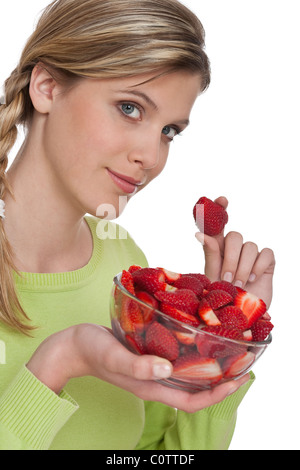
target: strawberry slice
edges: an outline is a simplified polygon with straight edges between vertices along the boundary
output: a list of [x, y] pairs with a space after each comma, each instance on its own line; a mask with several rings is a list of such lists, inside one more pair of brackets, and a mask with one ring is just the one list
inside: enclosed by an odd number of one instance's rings
[[255, 353], [248, 351], [241, 354], [229, 357], [225, 359], [222, 365], [223, 370], [225, 378], [232, 378], [237, 376], [248, 370], [255, 361]]
[[227, 305], [233, 301], [233, 297], [227, 292], [223, 290], [217, 289], [218, 290], [213, 290], [209, 291], [207, 295], [205, 297], [208, 302], [213, 310], [217, 310], [217, 309]]
[[123, 286], [132, 294], [135, 295], [135, 291], [134, 286], [132, 275], [129, 271], [123, 270], [122, 272], [120, 281]]
[[210, 279], [204, 274], [198, 273], [185, 273], [187, 274], [182, 274], [182, 277], [191, 276], [196, 278], [200, 281], [204, 288], [205, 289], [207, 290], [211, 283]]
[[243, 344], [235, 343], [231, 343], [224, 341], [220, 341], [219, 336], [230, 339], [237, 340], [244, 340], [243, 333], [235, 329], [231, 329], [220, 326], [207, 326], [203, 328], [202, 327], [201, 331], [210, 333], [213, 335], [207, 335], [199, 333], [196, 337], [195, 341], [199, 355], [207, 357], [220, 358], [228, 356], [234, 354], [238, 354], [243, 352], [246, 348]]
[[181, 277], [173, 283], [173, 286], [178, 288], [179, 289], [188, 289], [194, 292], [199, 299], [202, 296], [204, 287], [200, 280], [198, 278], [191, 276], [185, 276]]
[[207, 324], [205, 325], [214, 326], [221, 325], [220, 321], [214, 312], [206, 298], [203, 298], [200, 302], [198, 310], [198, 316]]
[[172, 332], [180, 343], [188, 346], [196, 344], [195, 343], [195, 341], [196, 333], [184, 331], [173, 330]]
[[158, 267], [157, 269], [162, 271], [165, 277], [166, 282], [169, 283], [174, 284], [172, 283], [179, 279], [180, 279], [181, 275], [182, 274], [178, 273], [168, 270], [164, 268]]
[[143, 337], [137, 334], [131, 335], [127, 334], [126, 336], [125, 334], [125, 338], [127, 342], [127, 343], [133, 352], [137, 353], [141, 355], [146, 354], [146, 350], [145, 346], [144, 339]]
[[227, 292], [234, 298], [237, 294], [237, 288], [231, 283], [223, 280], [221, 281], [216, 281], [210, 284], [207, 289], [208, 291], [215, 290], [222, 290]]
[[159, 303], [157, 299], [152, 295], [145, 291], [137, 291], [136, 293], [136, 297], [143, 302], [147, 304], [148, 304], [148, 306], [144, 305], [146, 306], [139, 305], [143, 315], [145, 325], [150, 323], [152, 320], [155, 313], [155, 310], [159, 308]]
[[138, 333], [143, 332], [144, 328], [144, 321], [142, 313], [136, 301], [133, 300], [127, 297], [122, 297], [120, 317], [120, 325], [124, 332], [129, 334], [134, 333]]
[[248, 329], [266, 312], [267, 308], [265, 302], [254, 294], [241, 289], [239, 289], [237, 295], [234, 299], [234, 304], [242, 310], [248, 320]]
[[246, 330], [248, 326], [248, 320], [241, 309], [234, 305], [229, 305], [222, 308], [217, 311], [217, 316], [220, 321], [222, 325], [230, 328], [235, 328], [242, 331]]
[[199, 303], [199, 301], [195, 293], [188, 289], [177, 289], [174, 291], [158, 291], [154, 294], [156, 299], [164, 303], [166, 303], [178, 309], [188, 313], [192, 315], [196, 315]]
[[188, 313], [180, 310], [166, 303], [161, 302], [160, 307], [160, 311], [173, 318], [176, 320], [180, 321], [194, 327], [198, 327], [200, 323], [199, 319], [195, 316]]
[[206, 382], [209, 384], [215, 384], [221, 380], [223, 376], [222, 371], [220, 365], [216, 359], [201, 357], [198, 353], [193, 352], [186, 356], [180, 356], [173, 364], [173, 376], [176, 377], [188, 379], [195, 379], [200, 382]]
[[179, 355], [179, 347], [178, 342], [174, 335], [165, 327], [161, 324], [156, 321], [154, 321], [148, 328], [146, 332], [145, 341], [145, 346], [148, 354], [152, 354], [166, 359], [170, 361], [174, 361]]
[[253, 337], [253, 341], [263, 341], [268, 337], [274, 326], [271, 322], [266, 320], [260, 319], [253, 324], [251, 328], [252, 335]]

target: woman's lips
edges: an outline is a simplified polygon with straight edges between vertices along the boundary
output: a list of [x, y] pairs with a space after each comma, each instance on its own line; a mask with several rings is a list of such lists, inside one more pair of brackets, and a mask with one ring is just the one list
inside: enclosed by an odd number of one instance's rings
[[118, 187], [124, 192], [128, 194], [133, 194], [137, 189], [139, 185], [143, 184], [143, 182], [139, 181], [136, 180], [128, 176], [117, 173], [107, 168], [107, 170], [111, 178]]

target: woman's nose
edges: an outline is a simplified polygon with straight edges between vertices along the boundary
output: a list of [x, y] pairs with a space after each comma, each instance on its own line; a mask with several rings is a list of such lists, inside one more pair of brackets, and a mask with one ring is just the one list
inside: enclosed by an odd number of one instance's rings
[[131, 162], [139, 163], [144, 170], [155, 168], [159, 164], [161, 151], [161, 133], [158, 137], [153, 135], [143, 139], [135, 143], [132, 147], [128, 155]]

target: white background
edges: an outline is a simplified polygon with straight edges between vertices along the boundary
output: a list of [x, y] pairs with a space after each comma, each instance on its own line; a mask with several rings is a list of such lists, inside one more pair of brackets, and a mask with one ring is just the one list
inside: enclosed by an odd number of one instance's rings
[[[194, 236], [196, 230], [191, 213], [195, 201], [204, 194], [212, 199], [224, 194], [229, 200], [229, 217], [228, 230], [240, 230], [245, 240], [253, 240], [261, 248], [268, 246], [275, 250], [277, 264], [274, 285], [274, 298], [270, 311], [275, 326], [272, 344], [254, 368], [257, 379], [240, 407], [236, 430], [231, 446], [231, 450], [246, 449], [300, 449], [299, 374], [300, 355], [298, 346], [300, 333], [299, 264], [299, 147], [300, 78], [299, 59], [300, 34], [298, 16], [299, 4], [297, 0], [185, 0], [185, 4], [197, 13], [206, 30], [206, 45], [212, 68], [212, 82], [210, 88], [198, 101], [193, 111], [191, 127], [172, 144], [170, 158], [164, 173], [131, 201], [119, 221], [130, 232], [147, 255], [150, 265], [159, 265], [182, 272], [203, 271], [203, 255], [201, 246]], [[24, 42], [31, 32], [40, 10], [48, 4], [48, 0], [2, 0], [0, 8], [1, 21], [0, 36], [1, 59], [0, 64], [0, 85], [16, 64]]]

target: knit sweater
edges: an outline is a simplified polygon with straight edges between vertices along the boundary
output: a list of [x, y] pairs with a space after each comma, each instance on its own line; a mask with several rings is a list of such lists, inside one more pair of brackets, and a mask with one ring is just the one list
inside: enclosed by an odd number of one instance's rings
[[31, 338], [21, 334], [0, 323], [0, 450], [108, 450], [159, 449], [174, 450], [227, 449], [233, 435], [238, 407], [254, 378], [221, 403], [192, 414], [185, 413], [156, 402], [144, 402], [129, 392], [93, 377], [83, 377], [70, 380], [63, 391], [58, 395], [44, 385], [26, 368], [26, 364], [40, 343], [50, 335], [72, 325], [89, 322], [110, 327], [109, 302], [113, 277], [119, 272], [133, 264], [147, 266], [147, 259], [128, 233], [110, 221], [107, 234], [116, 234], [116, 237], [99, 235], [98, 219], [87, 215], [86, 219], [93, 237], [93, 254], [87, 265], [78, 270], [62, 273], [21, 273], [21, 277], [15, 273], [15, 281], [21, 304], [37, 329]]

